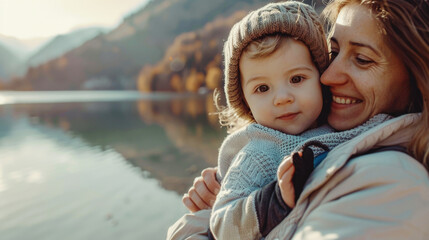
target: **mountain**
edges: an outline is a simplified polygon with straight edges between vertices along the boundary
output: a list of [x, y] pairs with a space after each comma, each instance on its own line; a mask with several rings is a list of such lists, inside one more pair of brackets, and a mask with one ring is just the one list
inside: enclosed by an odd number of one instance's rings
[[26, 58], [32, 53], [30, 52], [34, 49], [31, 48], [21, 40], [16, 38], [7, 36], [0, 34], [0, 44], [4, 47], [6, 48], [18, 58], [21, 60], [27, 59]]
[[[108, 33], [99, 35], [89, 40], [78, 47], [42, 65], [30, 68], [24, 77], [17, 79], [6, 88], [18, 90], [72, 90], [95, 89], [138, 89], [149, 91], [197, 91], [202, 88], [207, 87], [205, 82], [208, 75], [215, 83], [219, 76], [221, 47], [231, 26], [235, 21], [225, 21], [230, 25], [218, 24], [224, 19], [228, 19], [239, 11], [247, 12], [262, 6], [271, 1], [254, 0], [153, 0], [148, 2], [146, 6], [125, 18], [119, 26]], [[173, 57], [178, 60], [171, 64], [178, 74], [173, 74], [162, 76], [162, 71], [168, 64], [169, 59], [173, 60], [169, 53], [180, 54]], [[189, 47], [185, 56], [180, 56], [181, 50], [169, 50], [172, 45]], [[190, 67], [192, 62], [198, 62], [198, 67]], [[180, 62], [184, 59], [189, 62]]]
[[91, 27], [77, 30], [67, 34], [59, 35], [55, 37], [50, 41], [44, 45], [28, 59], [26, 63], [27, 67], [34, 67], [39, 65], [48, 61], [59, 57], [65, 53], [79, 46], [90, 39], [100, 34], [107, 32], [107, 29], [98, 27]]
[[0, 77], [6, 81], [10, 78], [22, 76], [24, 75], [29, 67], [35, 67], [51, 60], [59, 57], [63, 54], [79, 46], [83, 43], [96, 36], [97, 35], [107, 32], [107, 28], [95, 27], [91, 27], [89, 28], [79, 29], [67, 34], [59, 35], [53, 38], [46, 38], [22, 40], [11, 37], [0, 35], [0, 44], [3, 45], [1, 59], [8, 59], [2, 61], [3, 66], [0, 70]]
[[19, 68], [22, 63], [22, 62], [21, 58], [7, 48], [7, 47], [0, 43], [0, 82], [3, 83], [8, 82], [9, 78], [15, 75]]

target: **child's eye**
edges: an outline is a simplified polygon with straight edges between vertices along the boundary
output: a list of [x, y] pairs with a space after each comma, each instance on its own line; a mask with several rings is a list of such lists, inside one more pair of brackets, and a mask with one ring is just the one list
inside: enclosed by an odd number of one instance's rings
[[265, 92], [269, 90], [269, 87], [266, 85], [261, 85], [256, 88], [256, 92]]
[[302, 82], [303, 78], [302, 76], [293, 76], [290, 81], [290, 82], [294, 84]]

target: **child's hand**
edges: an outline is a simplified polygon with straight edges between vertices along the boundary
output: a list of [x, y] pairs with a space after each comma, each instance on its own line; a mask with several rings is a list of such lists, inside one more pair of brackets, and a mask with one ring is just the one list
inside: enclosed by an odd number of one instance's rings
[[295, 168], [292, 162], [292, 157], [288, 155], [281, 163], [278, 169], [277, 174], [277, 178], [281, 193], [283, 201], [292, 209], [295, 205], [295, 195], [294, 186], [292, 182], [292, 180], [295, 170]]
[[205, 168], [202, 172], [200, 177], [195, 178], [193, 186], [187, 191], [189, 192], [183, 195], [182, 202], [191, 212], [195, 212], [204, 209], [208, 209], [212, 208], [215, 200], [220, 188], [220, 184], [217, 181], [216, 176], [217, 168]]

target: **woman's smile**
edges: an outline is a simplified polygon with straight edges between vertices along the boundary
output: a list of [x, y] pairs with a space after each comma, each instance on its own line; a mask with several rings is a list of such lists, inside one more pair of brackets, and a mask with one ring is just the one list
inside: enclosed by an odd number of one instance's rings
[[347, 97], [332, 96], [332, 102], [334, 103], [341, 104], [345, 105], [344, 104], [350, 105], [348, 104], [353, 104], [362, 102], [361, 100], [353, 98]]

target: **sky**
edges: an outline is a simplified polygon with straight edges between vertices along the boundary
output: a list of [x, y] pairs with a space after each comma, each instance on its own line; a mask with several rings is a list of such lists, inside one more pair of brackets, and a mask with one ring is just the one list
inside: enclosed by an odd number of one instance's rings
[[140, 9], [148, 0], [0, 0], [0, 34], [21, 39], [42, 38], [51, 37], [60, 34], [66, 33], [76, 29], [93, 26], [110, 27], [114, 27], [118, 25], [124, 17]]

